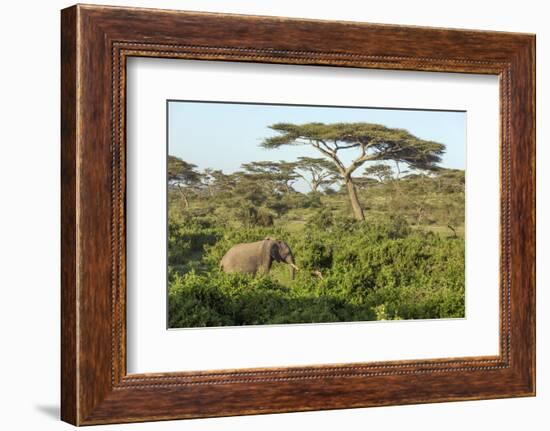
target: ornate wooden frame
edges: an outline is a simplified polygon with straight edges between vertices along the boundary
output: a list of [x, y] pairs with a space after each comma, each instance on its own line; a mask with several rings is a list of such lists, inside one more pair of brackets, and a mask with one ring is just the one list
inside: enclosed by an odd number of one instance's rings
[[[343, 408], [535, 395], [535, 35], [382, 25], [204, 13], [77, 5], [62, 11], [61, 43], [62, 51], [62, 150], [62, 232], [61, 419], [76, 425]], [[430, 360], [255, 369], [127, 375], [125, 361], [125, 66], [128, 56], [138, 56], [271, 63], [494, 74], [500, 76], [501, 136], [501, 212], [500, 355], [493, 357], [467, 357]]]

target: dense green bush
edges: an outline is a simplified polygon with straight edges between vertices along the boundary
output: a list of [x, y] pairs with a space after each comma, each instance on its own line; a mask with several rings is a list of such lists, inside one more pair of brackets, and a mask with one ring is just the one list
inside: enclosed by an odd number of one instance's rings
[[[394, 319], [426, 319], [464, 317], [464, 171], [445, 170], [436, 175], [411, 175], [383, 182], [372, 179], [358, 186], [358, 195], [365, 213], [365, 223], [353, 220], [345, 187], [313, 193], [303, 193], [261, 181], [242, 180], [221, 185], [213, 192], [199, 188], [184, 198], [181, 191], [169, 190], [168, 263], [169, 327], [184, 327], [355, 321]], [[256, 277], [239, 274], [224, 274], [218, 269], [221, 258], [234, 244], [261, 240], [268, 236], [284, 240], [290, 245], [299, 269], [294, 280], [290, 279], [288, 266], [276, 263], [268, 276]]]
[[354, 304], [337, 295], [331, 294], [328, 288], [306, 280], [291, 287], [285, 287], [268, 277], [256, 278], [247, 275], [216, 273], [201, 275], [191, 272], [182, 277], [176, 277], [171, 284], [169, 294], [170, 327], [216, 326], [294, 323], [309, 323], [366, 320], [373, 320], [375, 316], [369, 305]]
[[[363, 223], [340, 217], [335, 219], [330, 211], [323, 209], [312, 215], [302, 229], [291, 233], [283, 226], [260, 227], [252, 226], [233, 229], [182, 222], [170, 223], [169, 260], [172, 269], [169, 280], [169, 327], [214, 326], [349, 321], [385, 319], [439, 318], [464, 317], [464, 240], [428, 232], [412, 230], [403, 216], [388, 217], [384, 222], [371, 220]], [[301, 269], [294, 280], [289, 280], [286, 267], [281, 264], [275, 265], [269, 276], [260, 277], [238, 274], [225, 274], [219, 271], [218, 264], [225, 252], [234, 244], [261, 240], [267, 236], [285, 240], [293, 249], [297, 265]]]
[[206, 222], [200, 223], [194, 220], [193, 221], [182, 219], [178, 220], [169, 220], [168, 245], [168, 261], [169, 267], [176, 268], [183, 271], [200, 266], [203, 263], [201, 258], [206, 246], [216, 243], [222, 234], [220, 228], [211, 227], [211, 224]]

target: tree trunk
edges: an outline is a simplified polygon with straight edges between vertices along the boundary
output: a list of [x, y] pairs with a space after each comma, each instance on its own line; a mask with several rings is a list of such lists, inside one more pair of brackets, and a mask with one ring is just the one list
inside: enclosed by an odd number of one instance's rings
[[364, 214], [359, 202], [355, 186], [351, 179], [352, 178], [345, 178], [345, 181], [348, 192], [349, 197], [355, 219], [359, 221], [364, 221], [365, 219]]
[[317, 193], [318, 191], [319, 183], [318, 183], [314, 181], [313, 180], [310, 184], [311, 190], [313, 193]]
[[287, 194], [290, 194], [291, 192], [291, 187], [289, 183], [285, 183], [285, 189]]
[[188, 210], [189, 208], [189, 201], [187, 196], [185, 192], [184, 192], [182, 187], [178, 187], [178, 189], [180, 193], [181, 196], [183, 197], [185, 206], [185, 210]]
[[185, 209], [188, 210], [189, 208], [189, 201], [186, 195], [187, 194], [182, 193], [184, 200], [185, 205]]

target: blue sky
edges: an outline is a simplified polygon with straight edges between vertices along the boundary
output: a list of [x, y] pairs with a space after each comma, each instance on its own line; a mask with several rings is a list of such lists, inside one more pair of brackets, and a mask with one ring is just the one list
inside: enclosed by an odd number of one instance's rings
[[[259, 145], [264, 138], [276, 134], [267, 127], [271, 124], [285, 122], [300, 124], [311, 122], [331, 123], [336, 122], [365, 122], [376, 123], [391, 127], [403, 128], [419, 138], [436, 141], [444, 144], [446, 149], [441, 166], [451, 168], [465, 169], [466, 147], [466, 113], [450, 111], [429, 111], [398, 109], [388, 109], [286, 105], [271, 105], [170, 101], [168, 105], [168, 153], [186, 161], [197, 165], [200, 170], [207, 168], [220, 169], [227, 173], [239, 170], [242, 163], [263, 160], [281, 160], [292, 161], [301, 156], [323, 157], [318, 151], [308, 146], [285, 146], [272, 150], [263, 149]], [[354, 149], [339, 153], [344, 161], [349, 161], [356, 155]], [[298, 184], [298, 189], [304, 191], [304, 185]], [[364, 169], [359, 168], [358, 174]]]

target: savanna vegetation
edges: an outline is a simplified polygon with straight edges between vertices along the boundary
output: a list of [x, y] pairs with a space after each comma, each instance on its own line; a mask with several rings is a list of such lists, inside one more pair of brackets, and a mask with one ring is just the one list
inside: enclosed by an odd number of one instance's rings
[[[311, 124], [276, 124], [269, 126], [277, 133], [260, 142], [264, 148], [273, 150], [288, 145], [313, 147], [319, 156], [277, 161], [256, 161], [243, 163], [239, 171], [228, 173], [213, 169], [202, 169], [175, 156], [169, 156], [168, 165], [168, 263], [169, 327], [184, 327], [327, 322], [464, 317], [464, 171], [440, 167], [445, 147], [442, 143], [422, 140], [404, 130], [366, 123]], [[282, 239], [292, 250], [298, 270], [293, 280], [284, 263], [275, 263], [268, 275], [225, 273], [218, 267], [222, 257], [235, 244], [262, 240], [267, 237]], [[307, 192], [296, 188], [297, 183], [310, 187]]]

